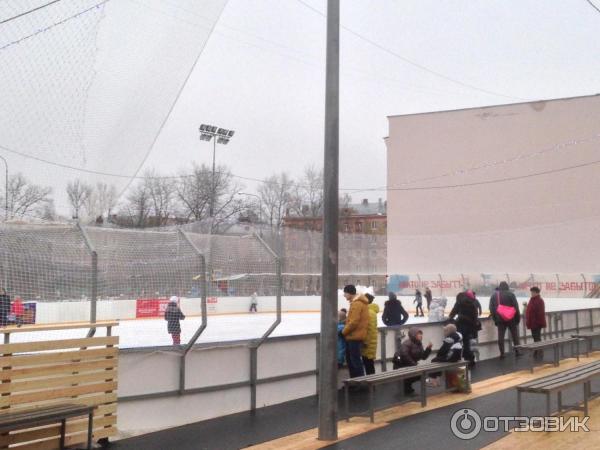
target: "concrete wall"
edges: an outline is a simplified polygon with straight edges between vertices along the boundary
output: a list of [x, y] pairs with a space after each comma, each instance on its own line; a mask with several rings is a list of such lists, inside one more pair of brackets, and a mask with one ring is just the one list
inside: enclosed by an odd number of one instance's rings
[[600, 243], [600, 222], [597, 210], [597, 193], [600, 189], [597, 160], [599, 147], [600, 95], [593, 96], [390, 117], [387, 144], [388, 179], [388, 275], [422, 272], [439, 273], [591, 273], [600, 274], [600, 259], [596, 256]]

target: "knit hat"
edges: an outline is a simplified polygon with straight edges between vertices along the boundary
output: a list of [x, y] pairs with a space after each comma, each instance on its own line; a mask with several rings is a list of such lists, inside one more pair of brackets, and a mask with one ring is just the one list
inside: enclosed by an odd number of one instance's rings
[[474, 300], [475, 300], [475, 296], [472, 290], [470, 289], [466, 291], [466, 295], [470, 298]]
[[169, 301], [171, 303], [177, 303], [178, 301], [178, 297], [176, 296], [172, 296]]
[[445, 336], [450, 336], [448, 335], [452, 334], [457, 331], [456, 325], [452, 324], [449, 324], [443, 327], [443, 331]]
[[353, 295], [355, 295], [357, 291], [356, 292], [356, 287], [353, 285], [349, 284], [344, 287], [343, 292], [346, 293]]

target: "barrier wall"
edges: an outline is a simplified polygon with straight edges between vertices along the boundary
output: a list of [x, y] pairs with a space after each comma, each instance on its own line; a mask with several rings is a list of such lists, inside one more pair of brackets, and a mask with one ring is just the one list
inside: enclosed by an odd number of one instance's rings
[[[147, 349], [120, 349], [120, 368], [118, 426], [121, 435], [128, 436], [213, 418], [250, 409], [250, 340], [227, 343], [196, 345], [188, 356], [186, 367], [186, 392], [181, 396], [178, 390], [180, 354], [170, 347]], [[262, 407], [317, 394], [317, 376], [318, 334], [269, 338], [258, 350], [257, 406]], [[556, 337], [574, 332], [600, 328], [600, 308], [552, 312], [547, 314], [546, 337]], [[377, 371], [390, 370], [397, 339], [409, 327], [404, 326], [396, 328], [380, 327], [377, 354]], [[483, 318], [477, 349], [481, 360], [497, 357], [497, 331], [490, 319]], [[436, 350], [442, 342], [442, 325], [434, 322], [417, 325], [424, 331], [424, 342], [432, 341]], [[521, 335], [523, 340], [531, 342], [530, 334], [525, 332], [522, 322]], [[340, 382], [348, 374], [343, 368], [339, 373]]]

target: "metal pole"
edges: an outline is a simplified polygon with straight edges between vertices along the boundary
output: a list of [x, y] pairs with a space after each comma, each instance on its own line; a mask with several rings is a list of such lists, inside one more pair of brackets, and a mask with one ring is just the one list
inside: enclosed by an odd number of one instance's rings
[[338, 264], [339, 172], [339, 50], [340, 4], [339, 0], [328, 0], [327, 9], [327, 46], [326, 69], [325, 109], [324, 182], [322, 278], [321, 315], [321, 346], [319, 366], [319, 395], [318, 399], [319, 419], [318, 440], [336, 440], [338, 436], [337, 427], [337, 293]]
[[6, 160], [4, 157], [0, 156], [0, 160], [1, 158], [4, 163], [5, 167], [5, 220], [8, 220], [8, 189], [9, 185], [8, 170], [8, 165]]
[[213, 148], [212, 171], [212, 183], [211, 181], [212, 186], [211, 193], [210, 212], [210, 216], [212, 219], [214, 212], [214, 206], [216, 186], [215, 181], [215, 168], [216, 148], [216, 144], [217, 140], [216, 136], [213, 136]]
[[193, 250], [197, 254], [199, 261], [201, 296], [201, 325], [196, 331], [190, 340], [185, 346], [181, 354], [180, 362], [179, 385], [179, 391], [180, 395], [185, 394], [186, 360], [188, 354], [196, 342], [207, 326], [207, 291], [206, 268], [206, 263], [204, 255], [199, 249], [191, 240], [188, 235], [184, 233], [181, 229], [177, 229], [183, 239]]
[[[98, 279], [98, 254], [90, 238], [86, 231], [78, 221], [76, 226], [80, 230], [85, 244], [91, 256], [91, 272], [92, 270], [91, 278], [91, 291], [90, 314], [90, 323], [95, 323], [97, 318], [97, 301]], [[91, 327], [88, 333], [88, 337], [92, 337], [95, 335], [96, 327]]]

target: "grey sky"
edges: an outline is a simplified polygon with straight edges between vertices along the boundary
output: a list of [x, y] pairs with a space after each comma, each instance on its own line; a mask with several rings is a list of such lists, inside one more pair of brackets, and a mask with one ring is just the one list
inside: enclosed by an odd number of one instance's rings
[[[391, 115], [600, 93], [600, 14], [584, 0], [504, 0], [439, 2], [434, 0], [342, 0], [342, 24], [388, 50], [382, 50], [347, 31], [342, 31], [340, 157], [340, 187], [362, 189], [386, 184], [386, 155], [382, 137], [387, 134], [387, 115]], [[234, 174], [258, 179], [283, 170], [297, 176], [306, 164], [322, 165], [324, 96], [325, 19], [305, 5], [325, 12], [326, 0], [229, 0], [198, 62], [143, 168], [153, 167], [164, 173], [185, 169], [192, 162], [211, 163], [212, 145], [198, 140], [198, 125], [208, 123], [236, 130], [236, 135], [227, 147], [219, 146], [217, 162], [228, 165]], [[212, 10], [199, 12], [198, 3], [181, 0], [113, 0], [106, 4], [106, 17], [118, 13], [113, 22], [125, 27], [133, 16], [140, 21], [137, 46], [159, 31], [191, 48], [194, 34], [200, 36], [209, 32], [210, 19], [218, 9], [219, 0], [210, 0]], [[87, 155], [86, 166], [132, 174], [141, 159], [139, 151], [126, 164]], [[134, 108], [116, 128], [122, 136], [135, 136], [140, 112]], [[12, 168], [35, 174], [51, 168], [9, 155]], [[143, 78], [128, 95], [167, 98], [173, 90], [145, 89]], [[400, 56], [463, 83], [504, 95], [492, 95], [452, 82], [402, 61]], [[165, 47], [157, 57], [165, 70], [170, 70], [174, 54]], [[125, 73], [128, 54], [124, 53], [123, 64], [106, 66], [115, 74]], [[353, 199], [385, 197], [385, 192], [356, 193]], [[126, 145], [117, 140], [114, 147], [120, 158], [126, 158]], [[117, 42], [116, 37], [103, 37], [101, 28], [99, 43]], [[57, 191], [62, 190], [63, 179], [53, 180]], [[156, 123], [144, 118], [144, 125], [157, 128]], [[257, 186], [251, 182], [244, 182], [250, 192]], [[83, 164], [80, 157], [72, 159], [75, 166]], [[28, 0], [25, 6], [38, 5], [38, 1]]]
[[[342, 24], [392, 51], [454, 79], [514, 98], [489, 95], [455, 84], [416, 68], [346, 32], [342, 31], [341, 124], [341, 188], [363, 188], [385, 185], [385, 148], [381, 138], [387, 134], [387, 115], [515, 102], [521, 99], [539, 99], [600, 93], [600, 15], [583, 0], [454, 1], [416, 0], [411, 1], [389, 0], [368, 1], [343, 0], [342, 6]], [[275, 171], [286, 170], [296, 175], [306, 163], [322, 164], [325, 20], [295, 0], [230, 0], [227, 5], [181, 98], [147, 162], [151, 166], [172, 170], [193, 159], [199, 162], [210, 162], [211, 146], [198, 141], [197, 127], [202, 121], [237, 130], [237, 134], [229, 146], [218, 149], [218, 161], [228, 165], [238, 175], [262, 178]], [[326, 1], [306, 0], [314, 8], [325, 11]], [[377, 198], [385, 193], [368, 193], [366, 197]]]

